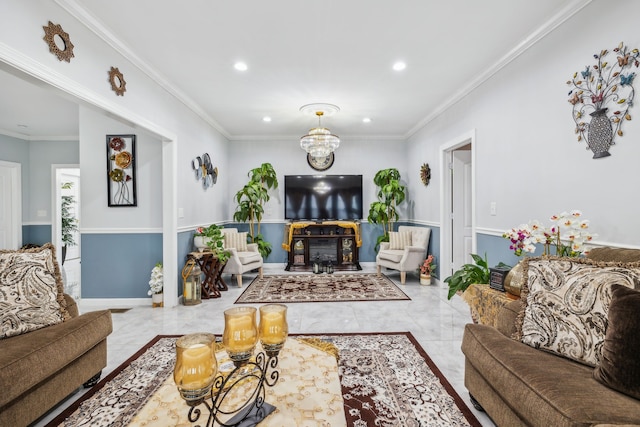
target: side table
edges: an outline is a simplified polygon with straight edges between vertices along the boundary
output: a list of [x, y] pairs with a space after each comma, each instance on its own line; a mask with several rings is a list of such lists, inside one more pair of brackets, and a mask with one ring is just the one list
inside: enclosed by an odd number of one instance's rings
[[193, 258], [198, 264], [201, 270], [204, 274], [204, 279], [201, 284], [201, 299], [217, 298], [221, 297], [221, 290], [225, 291], [229, 289], [224, 279], [223, 281], [222, 274], [226, 263], [221, 263], [217, 257], [211, 252], [191, 252], [188, 257]]
[[462, 298], [469, 305], [472, 319], [476, 323], [484, 324], [495, 327], [498, 313], [502, 307], [512, 301], [520, 299], [520, 297], [493, 289], [487, 284], [471, 284], [462, 294]]

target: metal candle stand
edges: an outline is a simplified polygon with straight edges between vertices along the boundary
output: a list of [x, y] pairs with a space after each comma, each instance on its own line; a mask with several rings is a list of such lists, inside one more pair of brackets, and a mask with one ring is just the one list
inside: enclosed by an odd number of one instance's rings
[[[228, 376], [220, 375], [215, 378], [211, 391], [211, 401], [206, 396], [199, 400], [186, 401], [191, 407], [188, 413], [188, 418], [191, 423], [197, 422], [202, 412], [197, 406], [203, 402], [210, 413], [205, 427], [213, 427], [217, 424], [222, 427], [237, 427], [250, 416], [263, 420], [268, 414], [263, 406], [265, 402], [265, 386], [272, 387], [276, 384], [279, 378], [279, 372], [275, 370], [278, 363], [278, 355], [282, 344], [275, 346], [265, 346], [265, 351], [257, 354], [254, 362], [234, 362], [235, 368]], [[238, 408], [231, 411], [226, 411], [221, 408], [225, 400], [237, 385], [251, 379], [257, 379], [257, 384], [255, 388]], [[236, 414], [225, 423], [218, 418], [219, 415], [231, 415]]]

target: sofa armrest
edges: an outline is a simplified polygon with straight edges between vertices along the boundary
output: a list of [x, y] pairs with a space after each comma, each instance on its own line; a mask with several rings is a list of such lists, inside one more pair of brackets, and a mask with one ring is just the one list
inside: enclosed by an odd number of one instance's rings
[[247, 251], [252, 252], [259, 252], [258, 245], [257, 243], [248, 243], [247, 246]]
[[496, 328], [504, 335], [511, 338], [516, 331], [516, 319], [522, 308], [522, 300], [515, 300], [503, 306], [498, 313], [496, 324]]
[[79, 309], [77, 303], [74, 298], [67, 294], [64, 294], [65, 302], [66, 300], [67, 310], [72, 318], [80, 316], [79, 315]]
[[385, 250], [389, 249], [390, 245], [390, 243], [388, 242], [381, 242], [379, 246], [379, 251], [384, 250]]

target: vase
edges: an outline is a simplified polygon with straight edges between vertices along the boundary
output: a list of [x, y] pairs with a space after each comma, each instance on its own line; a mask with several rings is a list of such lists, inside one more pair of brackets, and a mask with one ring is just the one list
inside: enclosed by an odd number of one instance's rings
[[508, 272], [504, 282], [505, 291], [511, 294], [516, 296], [520, 296], [523, 283], [524, 283], [524, 278], [522, 262], [520, 262]]
[[208, 243], [211, 239], [211, 238], [204, 236], [194, 236], [194, 245], [199, 252], [203, 252], [204, 250], [208, 248], [207, 241]]
[[420, 274], [420, 284], [423, 285], [431, 285], [431, 277], [430, 275]]
[[608, 149], [612, 143], [613, 137], [613, 128], [610, 119], [606, 116], [607, 108], [600, 108], [589, 114], [592, 118], [588, 126], [588, 136], [587, 141], [589, 148], [594, 152], [593, 159], [610, 156]]
[[152, 307], [154, 308], [159, 307], [163, 307], [163, 293], [158, 293], [156, 294], [152, 294]]

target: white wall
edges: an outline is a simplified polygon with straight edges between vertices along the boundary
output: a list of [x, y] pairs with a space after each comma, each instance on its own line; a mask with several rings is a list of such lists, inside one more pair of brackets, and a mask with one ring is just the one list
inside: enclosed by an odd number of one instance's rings
[[[565, 84], [575, 72], [594, 62], [593, 55], [603, 49], [613, 50], [622, 40], [631, 48], [640, 47], [640, 34], [637, 30], [637, 17], [640, 13], [640, 2], [629, 0], [608, 1], [596, 0], [498, 73], [484, 84], [410, 138], [407, 151], [408, 169], [417, 172], [422, 162], [428, 161], [432, 168], [432, 185], [418, 190], [421, 197], [416, 197], [416, 210], [419, 218], [437, 222], [439, 215], [438, 183], [439, 179], [438, 146], [472, 129], [477, 129], [476, 151], [477, 224], [480, 232], [495, 234], [535, 218], [547, 223], [552, 214], [571, 209], [582, 209], [585, 218], [591, 220], [590, 230], [599, 234], [598, 242], [624, 246], [640, 245], [640, 229], [634, 224], [640, 207], [634, 188], [640, 177], [637, 161], [640, 155], [640, 105], [631, 109], [632, 120], [624, 125], [625, 136], [616, 139], [617, 143], [610, 150], [611, 158], [593, 159], [584, 142], [577, 142], [568, 97], [569, 87]], [[489, 207], [491, 202], [497, 202], [497, 215], [491, 216]], [[609, 54], [610, 61], [615, 61], [615, 55]]]

